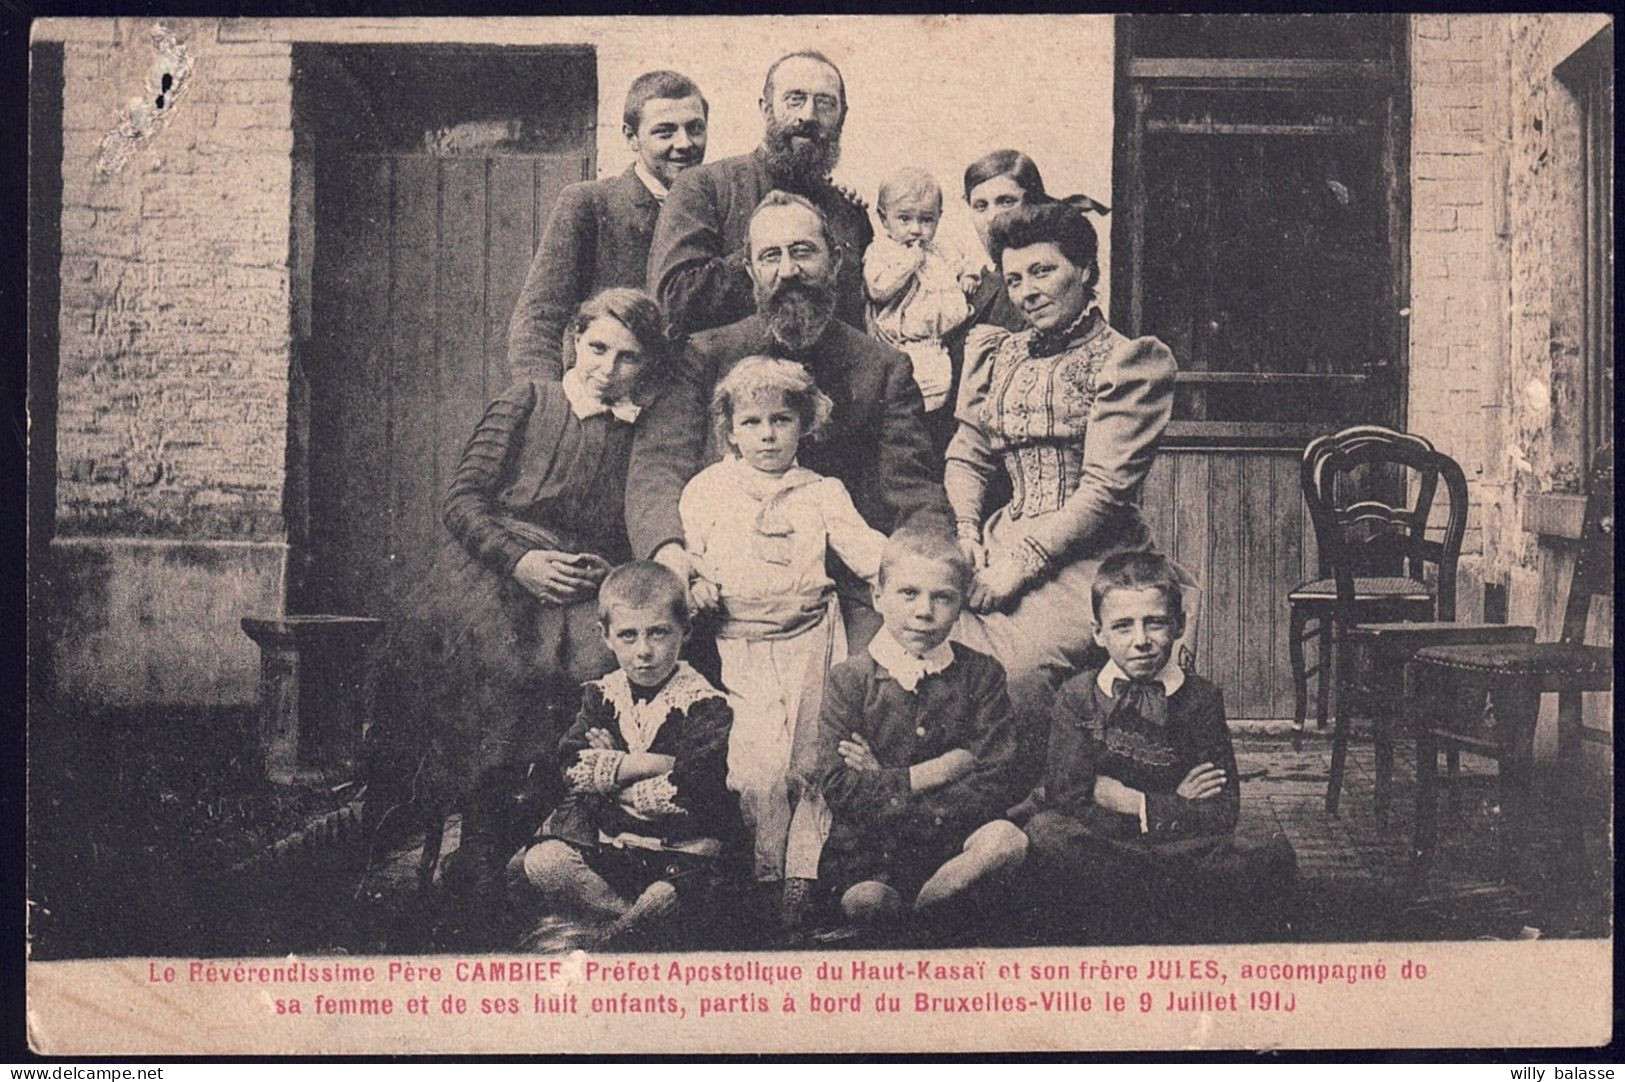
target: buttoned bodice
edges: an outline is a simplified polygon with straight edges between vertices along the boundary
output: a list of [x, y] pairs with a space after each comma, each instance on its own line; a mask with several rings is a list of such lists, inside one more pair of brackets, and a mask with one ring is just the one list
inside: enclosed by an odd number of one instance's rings
[[980, 424], [992, 451], [1000, 457], [1013, 485], [1008, 514], [1017, 519], [1060, 509], [1078, 486], [1097, 375], [1121, 337], [1099, 318], [1061, 352], [1046, 356], [1031, 356], [1030, 348], [1035, 332], [1025, 331], [1004, 336], [993, 349], [987, 394], [980, 406]]

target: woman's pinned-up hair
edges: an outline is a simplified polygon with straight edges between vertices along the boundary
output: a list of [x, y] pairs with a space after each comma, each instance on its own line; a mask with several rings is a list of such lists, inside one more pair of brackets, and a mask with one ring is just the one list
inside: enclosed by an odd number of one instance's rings
[[1003, 212], [994, 219], [989, 229], [990, 254], [997, 267], [1006, 249], [1022, 248], [1041, 243], [1055, 244], [1066, 258], [1081, 269], [1095, 266], [1098, 256], [1098, 237], [1085, 212], [1071, 202], [1056, 201], [1034, 205], [1028, 204]]
[[716, 384], [710, 407], [711, 420], [718, 447], [728, 447], [734, 413], [739, 403], [764, 394], [779, 394], [802, 420], [802, 441], [816, 441], [824, 434], [833, 410], [833, 402], [818, 386], [805, 367], [794, 361], [762, 355], [752, 355], [741, 360]]
[[622, 324], [639, 342], [649, 363], [649, 374], [658, 378], [671, 358], [672, 347], [665, 332], [665, 321], [658, 304], [643, 291], [624, 287], [613, 287], [601, 291], [581, 303], [570, 322], [565, 344], [568, 359], [573, 359], [573, 339], [599, 318], [609, 317]]
[[989, 180], [1008, 175], [1026, 194], [1029, 201], [1047, 198], [1042, 178], [1035, 162], [1025, 153], [1012, 149], [998, 149], [984, 155], [966, 167], [963, 180], [964, 197], [968, 202], [974, 189]]
[[978, 159], [965, 169], [963, 182], [964, 196], [968, 203], [974, 189], [989, 180], [1003, 176], [1009, 176], [1026, 194], [1024, 204], [1066, 203], [1086, 212], [1104, 215], [1111, 211], [1108, 206], [1082, 193], [1058, 198], [1050, 196], [1046, 190], [1036, 163], [1028, 155], [1013, 149], [994, 150]]

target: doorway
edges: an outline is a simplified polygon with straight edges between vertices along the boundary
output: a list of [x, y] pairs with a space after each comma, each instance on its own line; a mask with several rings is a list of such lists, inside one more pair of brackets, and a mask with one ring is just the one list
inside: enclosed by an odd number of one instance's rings
[[28, 283], [27, 409], [28, 417], [27, 480], [28, 687], [33, 695], [43, 694], [50, 671], [48, 638], [43, 615], [48, 610], [50, 541], [54, 534], [56, 496], [63, 143], [64, 49], [62, 42], [37, 42], [30, 47], [27, 205]]
[[392, 617], [407, 610], [443, 536], [440, 506], [456, 463], [486, 404], [507, 386], [507, 325], [546, 217], [562, 187], [595, 175], [596, 59], [590, 47], [310, 46], [295, 47], [294, 380], [289, 459], [292, 560], [289, 610]]

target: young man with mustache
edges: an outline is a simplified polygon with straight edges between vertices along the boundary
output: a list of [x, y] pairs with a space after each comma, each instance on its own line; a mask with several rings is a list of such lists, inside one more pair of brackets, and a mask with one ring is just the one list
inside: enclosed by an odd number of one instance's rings
[[560, 350], [566, 323], [582, 302], [608, 287], [644, 287], [650, 245], [661, 206], [677, 176], [703, 163], [707, 140], [708, 103], [691, 79], [672, 71], [652, 71], [639, 76], [629, 87], [623, 115], [623, 132], [636, 160], [619, 176], [569, 185], [559, 194], [510, 322], [508, 359], [512, 372], [533, 372], [546, 379], [559, 380], [565, 369]]
[[[801, 446], [798, 464], [844, 483], [858, 512], [871, 527], [885, 533], [922, 514], [948, 522], [948, 505], [941, 481], [942, 469], [925, 429], [922, 400], [907, 355], [834, 318], [843, 259], [822, 212], [802, 195], [772, 190], [749, 220], [747, 275], [754, 299], [754, 313], [736, 322], [692, 335], [667, 387], [642, 411], [636, 431], [626, 485], [627, 527], [635, 556], [656, 558], [689, 582], [692, 570], [677, 506], [685, 484], [704, 466], [719, 459], [724, 449], [708, 441], [707, 407], [715, 384], [742, 359], [759, 354], [802, 363], [834, 405], [824, 439]], [[848, 574], [835, 576], [851, 650], [862, 648], [879, 625], [866, 586]]]
[[703, 166], [683, 176], [662, 209], [648, 257], [648, 290], [660, 303], [675, 333], [688, 333], [733, 323], [750, 315], [754, 309], [752, 276], [748, 269], [747, 237], [753, 212], [769, 191], [780, 190], [802, 195], [823, 214], [838, 260], [834, 314], [850, 326], [863, 329], [865, 313], [860, 257], [874, 236], [866, 208], [857, 197], [828, 180], [840, 154], [840, 137], [847, 111], [843, 79], [837, 67], [819, 52], [805, 51], [784, 55], [769, 68], [759, 104], [766, 124], [763, 142], [753, 152]]

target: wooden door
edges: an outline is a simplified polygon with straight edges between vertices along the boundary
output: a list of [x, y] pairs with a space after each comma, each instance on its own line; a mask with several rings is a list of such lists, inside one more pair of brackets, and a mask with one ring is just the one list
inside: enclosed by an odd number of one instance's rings
[[[393, 70], [426, 93], [472, 64], [498, 85], [485, 95], [462, 93], [463, 112], [447, 111], [447, 100], [393, 102], [379, 86], [368, 85], [367, 139], [325, 130], [313, 154], [315, 242], [306, 382], [309, 388], [309, 561], [296, 600], [301, 610], [390, 616], [409, 609], [444, 536], [440, 507], [459, 456], [488, 402], [507, 385], [507, 325], [547, 214], [562, 186], [593, 175], [593, 68], [591, 54], [538, 55], [548, 76], [521, 80], [502, 94], [501, 75], [525, 70], [509, 56], [506, 68], [461, 51], [409, 56]], [[343, 57], [342, 72], [353, 81], [378, 59]], [[546, 87], [550, 100], [538, 100], [535, 87]]]
[[1406, 250], [1404, 22], [1389, 16], [1137, 16], [1120, 19], [1113, 322], [1128, 333], [1157, 335], [1171, 347], [1180, 366], [1173, 424], [1143, 498], [1158, 542], [1203, 583], [1203, 614], [1197, 650], [1199, 669], [1222, 686], [1233, 718], [1290, 717], [1293, 701], [1287, 645], [1287, 591], [1315, 572], [1317, 558], [1298, 486], [1298, 461], [1308, 439], [1357, 423], [1401, 424], [1404, 413]]

